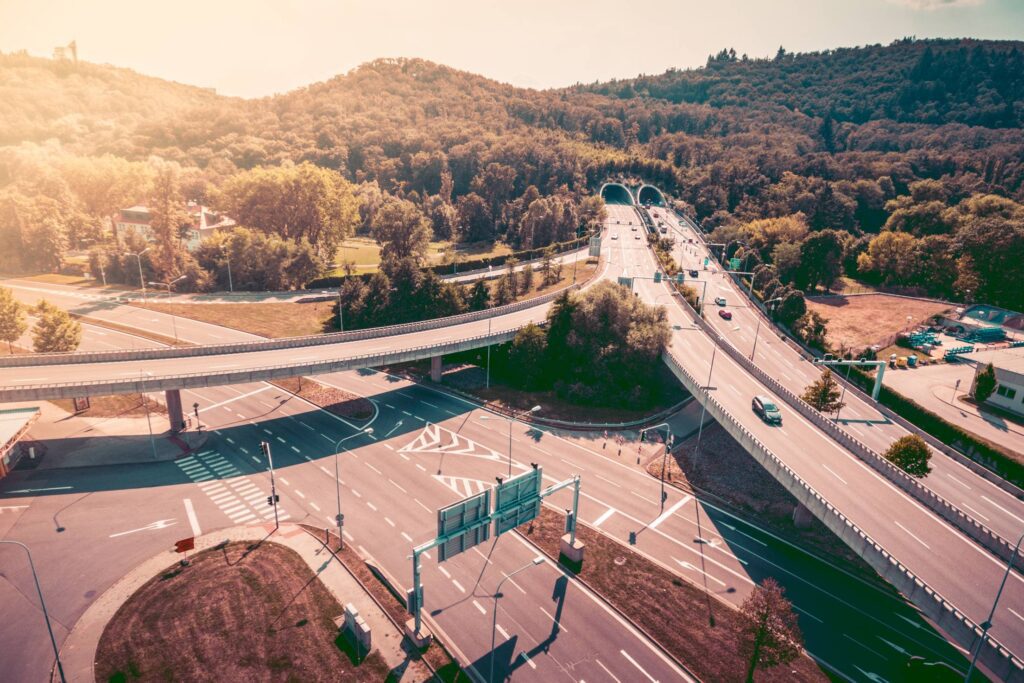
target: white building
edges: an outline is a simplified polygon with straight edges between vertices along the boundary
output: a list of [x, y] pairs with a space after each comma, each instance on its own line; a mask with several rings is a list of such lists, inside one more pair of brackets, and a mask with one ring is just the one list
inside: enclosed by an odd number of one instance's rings
[[[186, 206], [186, 211], [190, 219], [188, 228], [180, 238], [188, 251], [194, 251], [216, 231], [233, 229], [237, 224], [235, 220], [190, 200]], [[152, 214], [147, 206], [136, 205], [120, 211], [117, 223], [118, 233], [122, 238], [129, 232], [134, 232], [148, 242], [156, 240], [151, 226]]]
[[[990, 361], [993, 366], [997, 383], [995, 390], [986, 402], [992, 405], [1015, 413], [1024, 416], [1024, 347], [993, 352]], [[971, 391], [972, 395], [978, 373], [985, 368], [987, 364], [979, 362], [975, 372], [975, 379], [972, 383]]]

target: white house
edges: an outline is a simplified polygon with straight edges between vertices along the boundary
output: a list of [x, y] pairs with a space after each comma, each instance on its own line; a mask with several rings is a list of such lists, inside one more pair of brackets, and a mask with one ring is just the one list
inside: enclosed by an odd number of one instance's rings
[[[190, 200], [186, 206], [186, 211], [190, 219], [189, 225], [182, 238], [184, 246], [190, 251], [194, 251], [216, 231], [233, 229], [237, 224], [235, 220]], [[118, 234], [122, 236], [133, 231], [149, 243], [155, 240], [151, 224], [153, 216], [149, 208], [141, 204], [120, 210], [117, 222]]]
[[[995, 406], [1015, 413], [1024, 416], [1024, 348], [1017, 348], [994, 352], [991, 357], [997, 383], [995, 390], [986, 402]], [[972, 394], [978, 373], [986, 367], [986, 363], [979, 363], [975, 372], [975, 379], [972, 383]]]

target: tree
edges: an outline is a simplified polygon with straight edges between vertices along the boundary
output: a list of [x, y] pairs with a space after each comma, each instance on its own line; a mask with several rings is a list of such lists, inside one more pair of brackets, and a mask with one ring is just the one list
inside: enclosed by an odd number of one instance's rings
[[535, 390], [541, 387], [547, 378], [546, 360], [545, 356], [547, 344], [546, 334], [540, 327], [531, 323], [517, 332], [509, 350], [510, 375], [514, 377], [521, 388], [528, 390]]
[[786, 287], [780, 291], [776, 291], [770, 296], [766, 293], [767, 298], [781, 298], [781, 300], [775, 308], [773, 312], [776, 319], [788, 326], [794, 325], [807, 311], [805, 298], [802, 291], [797, 290], [793, 290]]
[[799, 656], [802, 648], [802, 639], [796, 615], [782, 588], [775, 579], [768, 577], [763, 580], [741, 604], [739, 614], [740, 618], [739, 639], [744, 652], [749, 652], [749, 662], [746, 681], [751, 683], [756, 669], [767, 668], [791, 662]]
[[381, 246], [381, 267], [390, 273], [398, 259], [412, 258], [417, 265], [421, 264], [427, 253], [432, 232], [429, 222], [417, 206], [409, 201], [392, 198], [387, 198], [377, 212], [372, 223], [372, 235]]
[[891, 444], [884, 455], [888, 460], [913, 476], [921, 478], [929, 474], [931, 470], [929, 463], [931, 456], [930, 450], [924, 439], [914, 433], [900, 438]]
[[69, 352], [77, 349], [81, 340], [81, 325], [70, 317], [68, 313], [43, 300], [34, 308], [37, 320], [32, 332], [34, 351], [38, 353], [51, 352]]
[[974, 386], [974, 399], [980, 403], [986, 401], [996, 389], [997, 383], [993, 364], [989, 363], [976, 375]]
[[24, 306], [15, 299], [10, 289], [0, 287], [0, 341], [6, 341], [9, 346], [9, 352], [13, 354], [13, 342], [19, 339], [27, 328]]
[[792, 329], [795, 334], [806, 343], [811, 346], [823, 350], [827, 350], [827, 326], [828, 320], [816, 311], [809, 311], [794, 322]]
[[831, 371], [827, 368], [822, 371], [821, 377], [805, 389], [802, 399], [820, 412], [836, 412], [846, 405], [840, 401], [841, 389], [838, 383], [834, 378]]
[[832, 230], [823, 230], [809, 236], [801, 245], [801, 263], [795, 274], [795, 281], [798, 287], [805, 290], [814, 290], [820, 283], [828, 290], [842, 271], [843, 240], [839, 232]]
[[469, 310], [474, 311], [484, 310], [489, 307], [490, 301], [490, 291], [485, 281], [481, 278], [471, 287], [468, 303]]
[[457, 217], [459, 227], [457, 238], [461, 241], [469, 242], [480, 241], [489, 241], [494, 239], [494, 224], [486, 201], [474, 192], [459, 198], [456, 205]]
[[181, 269], [181, 234], [183, 226], [187, 225], [189, 218], [185, 210], [179, 187], [177, 164], [161, 162], [157, 167], [149, 203], [152, 216], [150, 225], [157, 245], [155, 263], [159, 277], [169, 280], [177, 276]]
[[544, 248], [538, 270], [541, 274], [542, 282], [542, 286], [547, 287], [555, 282], [553, 275], [553, 247]]

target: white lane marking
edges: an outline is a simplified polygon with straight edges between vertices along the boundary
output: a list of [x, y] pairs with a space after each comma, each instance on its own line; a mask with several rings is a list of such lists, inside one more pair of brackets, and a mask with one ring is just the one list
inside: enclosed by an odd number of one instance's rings
[[586, 470], [579, 465], [570, 461], [560, 457], [559, 459], [561, 460], [572, 467], [573, 467], [581, 471], [585, 471]]
[[321, 510], [317, 504], [311, 501], [309, 504], [312, 508], [318, 512], [322, 511]]
[[420, 502], [418, 499], [414, 498], [414, 502], [416, 502], [421, 507], [425, 510], [429, 512], [432, 512], [432, 510]]
[[297, 489], [295, 489], [294, 493], [300, 497], [300, 498], [305, 499], [305, 495], [300, 491]]
[[613, 675], [611, 671], [599, 660], [595, 659], [594, 661], [607, 673], [609, 677], [615, 681], [615, 683], [621, 683], [620, 679]]
[[412, 543], [413, 541], [412, 537], [410, 536], [405, 532], [401, 532], [401, 535], [407, 542]]
[[388, 481], [394, 486], [404, 493], [408, 493], [406, 492], [408, 491], [398, 484], [393, 480], [389, 478]]
[[895, 525], [899, 527], [923, 546], [930, 551], [930, 546], [914, 534], [911, 532], [898, 521], [894, 521]]
[[473, 600], [472, 603], [480, 612], [482, 614], [486, 615], [486, 610], [477, 600]]
[[424, 472], [426, 472], [426, 468], [420, 464], [418, 463], [415, 464], [417, 468]]
[[414, 416], [412, 414], [408, 412], [403, 410], [404, 411], [400, 411], [405, 415], [410, 417]]
[[291, 446], [291, 448], [294, 452], [299, 453], [301, 453], [300, 449], [294, 446]]
[[688, 502], [693, 499], [691, 495], [685, 495], [679, 500], [667, 509], [655, 520], [649, 525], [649, 528], [654, 529], [662, 523], [666, 519], [672, 515]]
[[201, 530], [191, 499], [185, 498], [184, 501], [185, 510], [194, 536], [201, 536]]
[[452, 579], [450, 574], [443, 566], [439, 565], [438, 564], [438, 569], [443, 576], [448, 579]]
[[329, 442], [329, 443], [334, 444], [336, 443], [335, 440], [328, 436], [320, 432], [320, 436]]
[[205, 407], [201, 407], [198, 412], [201, 412], [219, 407], [226, 406], [226, 405], [262, 392], [272, 388], [269, 384], [261, 388], [245, 394]]
[[623, 649], [619, 652], [642, 673], [643, 673], [646, 678], [653, 683], [658, 683], [658, 681], [654, 678], [645, 670]]
[[691, 563], [672, 557], [675, 562], [685, 569], [695, 571], [716, 582], [722, 586], [726, 586], [725, 582], [696, 566]]
[[1024, 519], [1023, 519], [990, 499], [986, 496], [982, 494], [981, 498], [989, 503], [1006, 514], [1012, 517], [1019, 522], [1024, 523]]
[[632, 490], [629, 490], [631, 494], [647, 502], [652, 504], [657, 505], [658, 503], [652, 499], [646, 497], [639, 494]]
[[177, 523], [172, 519], [162, 519], [164, 520], [159, 520], [142, 527], [109, 535], [109, 538], [114, 538], [146, 530], [157, 530], [171, 526]]
[[500, 624], [496, 624], [495, 629], [500, 633], [501, 633], [503, 638], [507, 640], [510, 639], [510, 635], [507, 632]]
[[807, 611], [798, 607], [794, 606], [794, 609], [813, 619], [819, 623], [824, 623], [823, 620], [814, 615]]
[[420, 403], [431, 407], [439, 410], [439, 406], [436, 405], [428, 402], [424, 400], [421, 400]]
[[252, 513], [249, 513], [238, 517], [234, 517], [233, 520], [237, 523], [243, 523], [251, 521], [257, 519], [256, 515]]
[[846, 480], [842, 478], [839, 474], [823, 463], [822, 462], [822, 466], [827, 470], [841, 482], [845, 485], [847, 484]]
[[274, 435], [272, 434], [274, 433], [269, 430], [264, 428], [262, 431], [269, 435]]
[[593, 527], [598, 527], [605, 521], [613, 515], [617, 511], [613, 508], [609, 507], [606, 511], [595, 520], [592, 524]]
[[453, 579], [452, 578], [452, 582], [459, 591], [463, 593], [467, 593], [465, 589], [457, 580]]
[[[394, 449], [390, 444], [386, 444], [385, 442], [384, 446], [390, 450], [394, 451]], [[403, 457], [407, 460], [409, 459], [403, 455]]]
[[395, 523], [389, 518], [385, 516], [384, 519], [390, 526], [394, 528], [395, 527]]
[[216, 495], [211, 495], [210, 500], [218, 504], [225, 499], [234, 497], [234, 493], [229, 491], [219, 493]]
[[367, 502], [367, 506], [372, 510], [376, 512], [378, 509], [372, 502], [368, 501]]
[[360, 498], [362, 497], [360, 493], [356, 490], [354, 489], [355, 488], [351, 489], [352, 493], [358, 498]]
[[614, 481], [602, 476], [598, 474], [595, 474], [596, 477], [618, 488], [621, 488], [621, 485]]
[[961, 505], [965, 508], [969, 510], [982, 519], [989, 522], [989, 518], [981, 513], [977, 510], [965, 502], [962, 502]]
[[307, 429], [315, 432], [314, 428], [305, 423], [301, 421], [298, 423]]
[[334, 476], [325, 467], [321, 466], [318, 468], [325, 474], [329, 476]]
[[542, 607], [539, 607], [540, 611], [541, 611], [558, 627], [560, 631], [568, 633], [568, 629], [567, 629], [560, 624], [559, 620], [549, 613]]
[[520, 653], [520, 657], [533, 669], [537, 669], [537, 666], [529, 657], [525, 651]]
[[945, 473], [947, 477], [948, 477], [960, 485], [969, 490], [971, 490], [971, 487], [961, 480], [953, 475], [949, 473]]
[[286, 485], [290, 486], [290, 484], [288, 481], [288, 480], [281, 476], [279, 476], [280, 481]]
[[382, 475], [382, 472], [378, 469], [368, 462], [365, 462], [366, 466], [370, 468], [372, 470], [379, 475]]
[[278, 436], [274, 438], [280, 442], [280, 443], [284, 444], [287, 442], [282, 437]]
[[1011, 608], [1007, 608], [1009, 612], [1010, 612], [1019, 619], [1023, 620], [1024, 622], [1024, 616], [1023, 616]]

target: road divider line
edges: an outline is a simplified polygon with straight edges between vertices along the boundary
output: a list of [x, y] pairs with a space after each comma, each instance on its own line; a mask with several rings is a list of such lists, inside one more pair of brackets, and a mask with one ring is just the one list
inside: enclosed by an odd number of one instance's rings
[[898, 521], [894, 521], [895, 525], [900, 528], [909, 535], [915, 540], [927, 549], [930, 550], [930, 546], [910, 531]]
[[671, 516], [685, 504], [691, 500], [693, 497], [687, 494], [667, 509], [649, 525], [649, 528], [654, 529], [658, 527], [663, 521]]
[[201, 536], [201, 530], [192, 502], [189, 498], [184, 498], [184, 505], [189, 522], [194, 536]]
[[606, 511], [597, 518], [592, 524], [593, 527], [598, 527], [615, 513], [617, 511], [613, 508], [609, 507]]

